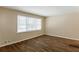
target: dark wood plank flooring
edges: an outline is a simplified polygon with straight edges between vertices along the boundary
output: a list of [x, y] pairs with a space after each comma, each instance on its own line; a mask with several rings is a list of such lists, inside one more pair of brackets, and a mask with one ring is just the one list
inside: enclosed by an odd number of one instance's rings
[[24, 41], [14, 44], [10, 45], [0, 48], [0, 52], [79, 52], [79, 41], [75, 40], [72, 40], [58, 37], [50, 36], [46, 35], [42, 35], [44, 36], [40, 36], [29, 40]]

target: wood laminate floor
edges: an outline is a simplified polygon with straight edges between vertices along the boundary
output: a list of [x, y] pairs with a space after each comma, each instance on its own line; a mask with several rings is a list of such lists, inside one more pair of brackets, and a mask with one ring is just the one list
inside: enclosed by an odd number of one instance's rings
[[79, 52], [79, 41], [75, 40], [72, 40], [58, 37], [50, 36], [46, 35], [42, 35], [44, 36], [40, 36], [29, 40], [24, 41], [14, 44], [10, 45], [0, 48], [0, 51], [3, 52]]

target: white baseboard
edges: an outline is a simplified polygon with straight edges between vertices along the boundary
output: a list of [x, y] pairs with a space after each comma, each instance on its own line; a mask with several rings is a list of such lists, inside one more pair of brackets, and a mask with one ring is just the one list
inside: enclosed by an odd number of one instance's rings
[[41, 34], [30, 38], [29, 38], [18, 40], [15, 41], [15, 40], [7, 43], [5, 44], [0, 45], [0, 47], [2, 47], [13, 44], [26, 40], [27, 40], [40, 36], [44, 34]]
[[[18, 40], [15, 41], [15, 40], [5, 44], [0, 45], [0, 47], [2, 47], [13, 44], [26, 40], [34, 38], [39, 36], [44, 35], [44, 34], [42, 34], [29, 38]], [[50, 36], [52, 36], [64, 38], [74, 40], [79, 40], [79, 39], [67, 37], [56, 35], [45, 34]]]
[[58, 37], [64, 38], [72, 40], [79, 40], [79, 39], [75, 38], [66, 37], [58, 35], [54, 35], [46, 34], [46, 35]]

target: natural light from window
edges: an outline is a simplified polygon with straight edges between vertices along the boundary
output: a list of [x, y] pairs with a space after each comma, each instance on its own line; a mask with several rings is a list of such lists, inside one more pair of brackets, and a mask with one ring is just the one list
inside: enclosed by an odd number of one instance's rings
[[27, 32], [32, 31], [41, 30], [41, 19], [39, 18], [35, 18], [27, 16], [23, 16], [19, 15], [17, 17], [17, 32]]

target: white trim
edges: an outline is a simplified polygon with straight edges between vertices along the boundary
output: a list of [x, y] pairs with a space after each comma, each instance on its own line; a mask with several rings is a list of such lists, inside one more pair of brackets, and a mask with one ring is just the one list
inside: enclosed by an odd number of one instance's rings
[[13, 44], [26, 40], [27, 40], [40, 36], [44, 34], [40, 34], [40, 35], [29, 38], [19, 40], [15, 41], [12, 41], [8, 43], [0, 45], [0, 47], [2, 47]]
[[72, 40], [79, 40], [79, 39], [75, 38], [66, 37], [58, 35], [53, 35], [47, 34], [45, 35], [53, 36], [57, 37], [64, 38]]

